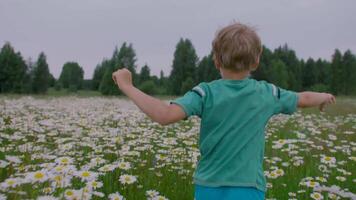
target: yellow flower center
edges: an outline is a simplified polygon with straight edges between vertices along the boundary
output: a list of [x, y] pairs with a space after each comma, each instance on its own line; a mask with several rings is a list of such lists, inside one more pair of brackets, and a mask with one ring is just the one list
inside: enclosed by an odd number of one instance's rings
[[72, 196], [74, 194], [73, 191], [70, 190], [66, 192], [67, 197], [68, 196]]
[[40, 172], [36, 173], [35, 173], [34, 177], [37, 179], [42, 179], [44, 176], [44, 174]]
[[15, 183], [15, 181], [13, 180], [8, 180], [7, 183], [9, 185], [14, 185]]
[[86, 171], [82, 173], [82, 176], [85, 177], [89, 177], [90, 175], [91, 174], [87, 171]]

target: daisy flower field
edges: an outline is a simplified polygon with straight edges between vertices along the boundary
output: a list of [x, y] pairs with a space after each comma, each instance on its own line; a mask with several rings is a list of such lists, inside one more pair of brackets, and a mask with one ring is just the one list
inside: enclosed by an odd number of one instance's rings
[[[193, 199], [194, 187], [192, 176], [199, 158], [199, 150], [197, 143], [199, 136], [199, 119], [195, 117], [167, 126], [162, 126], [151, 121], [130, 102], [121, 98], [97, 97], [59, 97], [55, 98], [23, 97], [10, 97], [0, 96], [0, 200], [5, 199], [17, 200], [24, 199], [58, 199], [62, 200], [73, 199], [100, 199], [151, 200], [155, 199], [184, 200]], [[266, 143], [264, 167], [268, 190], [266, 194], [266, 200], [279, 199], [356, 199], [356, 99], [341, 98], [337, 104], [328, 108], [326, 113], [320, 113], [315, 109], [301, 110], [290, 116], [279, 115], [272, 118], [266, 128]]]

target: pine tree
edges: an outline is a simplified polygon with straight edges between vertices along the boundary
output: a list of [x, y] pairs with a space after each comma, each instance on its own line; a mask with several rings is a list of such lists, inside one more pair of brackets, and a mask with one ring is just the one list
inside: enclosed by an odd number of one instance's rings
[[282, 47], [277, 48], [274, 52], [274, 56], [282, 61], [285, 65], [287, 69], [289, 79], [288, 80], [288, 89], [290, 89], [296, 91], [300, 91], [302, 87], [302, 76], [300, 63], [294, 51], [292, 50], [286, 44]]
[[344, 94], [347, 95], [355, 94], [356, 90], [356, 59], [355, 57], [350, 50], [347, 50], [344, 54], [342, 59], [343, 65], [342, 78], [343, 76], [343, 86]]
[[331, 68], [331, 83], [330, 88], [332, 93], [336, 95], [339, 94], [343, 93], [343, 89], [342, 88], [343, 84], [342, 70], [342, 56], [341, 52], [337, 49], [336, 48], [335, 52], [332, 57]]
[[260, 63], [257, 69], [253, 72], [252, 73], [252, 77], [257, 80], [261, 80], [270, 81], [269, 75], [268, 72], [270, 65], [271, 67], [271, 62], [273, 59], [273, 54], [271, 50], [264, 46], [263, 45], [263, 49], [262, 54], [260, 58]]
[[15, 53], [15, 52], [13, 48], [9, 42], [7, 42], [2, 48], [0, 52], [0, 93], [11, 92], [19, 93], [24, 92], [25, 88], [25, 84], [29, 84], [26, 82], [26, 77], [27, 67], [20, 53], [21, 52]]
[[50, 81], [50, 75], [48, 65], [47, 63], [45, 54], [42, 52], [41, 52], [37, 60], [36, 64], [34, 68], [33, 75], [33, 82], [32, 80], [33, 85], [32, 86], [33, 92], [37, 94], [40, 93], [42, 94], [47, 92], [48, 87], [49, 89]]
[[146, 65], [148, 64], [144, 65], [141, 69], [139, 76], [139, 80], [140, 84], [146, 81], [150, 80], [150, 68]]
[[277, 86], [283, 88], [288, 88], [289, 84], [288, 86], [289, 75], [287, 69], [287, 68], [284, 62], [278, 59], [276, 59], [271, 62], [271, 66], [269, 67], [268, 74], [270, 74], [270, 81]]
[[[195, 73], [196, 69], [196, 65], [198, 60], [195, 50], [190, 40], [188, 39], [180, 39], [180, 40], [176, 46], [176, 49], [174, 54], [174, 58], [173, 62], [172, 69], [169, 79], [170, 79], [171, 89], [172, 94], [176, 95], [180, 95], [187, 91], [188, 87], [187, 85], [191, 83], [191, 81], [186, 79], [191, 79], [193, 83], [193, 84], [190, 85], [194, 85], [194, 80], [193, 80]], [[183, 83], [185, 83], [184, 87], [183, 89]]]

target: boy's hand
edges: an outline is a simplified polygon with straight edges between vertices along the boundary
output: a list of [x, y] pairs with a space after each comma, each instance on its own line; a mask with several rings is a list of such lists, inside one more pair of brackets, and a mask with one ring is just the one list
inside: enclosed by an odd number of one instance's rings
[[335, 103], [336, 102], [335, 97], [331, 94], [327, 93], [311, 92], [307, 92], [309, 91], [305, 92], [298, 93], [299, 98], [298, 99], [298, 107], [302, 108], [311, 107], [319, 107], [320, 111], [324, 111], [325, 107], [329, 104]]
[[320, 111], [324, 111], [326, 106], [330, 104], [332, 104], [336, 102], [336, 101], [335, 97], [331, 94], [327, 93], [324, 93], [320, 94], [324, 96], [322, 97], [323, 99], [322, 103], [319, 105], [319, 109]]
[[132, 78], [131, 73], [128, 69], [124, 68], [118, 70], [112, 74], [112, 77], [114, 81], [118, 86], [121, 90], [125, 90], [125, 89], [133, 86], [132, 83]]

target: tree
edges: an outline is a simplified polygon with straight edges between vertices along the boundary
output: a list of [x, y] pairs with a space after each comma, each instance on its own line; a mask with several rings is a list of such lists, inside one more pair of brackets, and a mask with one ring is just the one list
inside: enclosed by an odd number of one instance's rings
[[134, 83], [135, 84], [137, 84], [136, 65], [136, 54], [132, 46], [132, 44], [127, 45], [125, 41], [119, 51], [116, 47], [113, 54], [113, 55], [110, 61], [110, 66], [106, 68], [105, 72], [99, 87], [100, 92], [105, 95], [115, 95], [120, 94], [120, 92], [112, 79], [112, 73], [118, 69], [125, 67], [131, 71]]
[[46, 93], [48, 88], [50, 84], [50, 75], [48, 65], [46, 59], [46, 55], [42, 52], [41, 52], [38, 58], [33, 71], [33, 77], [32, 86], [33, 92], [37, 94], [40, 93]]
[[187, 81], [186, 80], [190, 78], [194, 82], [193, 78], [195, 74], [196, 69], [196, 65], [198, 60], [195, 50], [190, 40], [188, 39], [180, 39], [180, 40], [176, 46], [176, 51], [175, 49], [174, 57], [171, 74], [170, 75], [171, 92], [175, 95], [179, 95], [183, 94], [186, 90], [188, 88], [183, 88], [183, 83]]
[[271, 50], [264, 46], [263, 45], [263, 50], [260, 59], [260, 63], [257, 69], [253, 72], [252, 73], [253, 78], [257, 80], [261, 80], [270, 81], [268, 70], [271, 65], [271, 61], [273, 60], [273, 54]]
[[84, 72], [81, 66], [76, 62], [68, 62], [63, 65], [61, 75], [60, 73], [59, 82], [61, 83], [62, 87], [68, 89], [72, 91], [75, 91], [82, 88], [83, 78], [84, 76]]
[[271, 82], [278, 86], [282, 88], [288, 88], [288, 82], [289, 76], [286, 65], [281, 60], [277, 59], [276, 59], [274, 60], [273, 60], [269, 69], [270, 79]]
[[6, 42], [2, 48], [0, 52], [0, 93], [8, 92], [12, 92], [19, 93], [24, 92], [25, 81], [26, 79], [27, 67], [20, 53], [21, 52], [15, 53], [15, 52], [13, 48], [9, 42]]
[[95, 69], [92, 81], [92, 89], [95, 90], [99, 90], [99, 87], [105, 72], [107, 68], [109, 68], [111, 65], [111, 61], [106, 59], [105, 59], [100, 63], [102, 64], [98, 64]]
[[309, 88], [315, 84], [319, 83], [319, 72], [315, 62], [312, 58], [309, 58], [306, 62], [302, 67], [302, 83], [303, 88]]
[[356, 58], [349, 49], [344, 54], [342, 60], [343, 65], [342, 78], [343, 81], [342, 84], [344, 94], [347, 95], [356, 94]]
[[200, 62], [199, 63], [196, 71], [195, 82], [197, 84], [201, 82], [209, 82], [220, 78], [220, 73], [216, 68], [212, 57], [212, 53], [207, 56], [204, 56]]
[[139, 76], [139, 80], [140, 84], [146, 81], [150, 80], [150, 68], [146, 65], [144, 65], [141, 69]]
[[290, 89], [296, 91], [300, 91], [302, 87], [302, 79], [300, 62], [296, 56], [295, 52], [288, 47], [286, 43], [285, 45], [274, 50], [274, 57], [280, 59], [285, 65], [286, 66], [289, 79], [288, 80], [288, 89]]
[[331, 76], [332, 74], [331, 81], [331, 85], [330, 90], [331, 88], [332, 93], [337, 94], [335, 95], [342, 93], [343, 88], [342, 90], [343, 83], [342, 85], [343, 80], [342, 73], [343, 69], [342, 64], [342, 56], [341, 52], [337, 49], [336, 48], [335, 52], [332, 57], [331, 68]]

